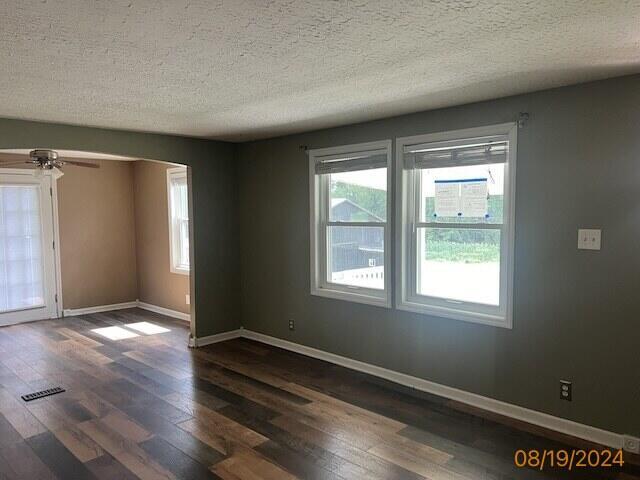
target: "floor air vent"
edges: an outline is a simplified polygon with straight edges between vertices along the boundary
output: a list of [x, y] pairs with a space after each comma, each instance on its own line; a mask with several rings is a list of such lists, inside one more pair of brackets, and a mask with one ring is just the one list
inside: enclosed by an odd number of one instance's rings
[[25, 402], [27, 402], [41, 398], [60, 393], [65, 392], [64, 388], [59, 387], [55, 387], [49, 389], [28, 394], [21, 397]]

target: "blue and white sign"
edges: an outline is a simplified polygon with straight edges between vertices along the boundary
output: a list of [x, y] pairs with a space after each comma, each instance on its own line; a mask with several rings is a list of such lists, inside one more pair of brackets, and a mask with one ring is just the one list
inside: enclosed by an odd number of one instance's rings
[[475, 178], [471, 179], [435, 180], [435, 196], [434, 201], [435, 211], [435, 215], [439, 217], [480, 217], [485, 218], [488, 214], [488, 199], [487, 178]]

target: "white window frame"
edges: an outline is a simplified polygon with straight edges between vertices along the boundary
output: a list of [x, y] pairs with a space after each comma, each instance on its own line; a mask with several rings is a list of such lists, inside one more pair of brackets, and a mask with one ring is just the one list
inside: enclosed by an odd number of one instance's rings
[[[517, 123], [506, 123], [502, 124], [407, 137], [396, 138], [396, 275], [395, 279], [396, 291], [396, 305], [398, 309], [441, 317], [507, 328], [512, 328], [514, 243], [516, 158], [517, 148]], [[414, 209], [417, 201], [417, 178], [419, 170], [405, 164], [405, 147], [446, 141], [449, 146], [467, 144], [474, 140], [481, 140], [485, 137], [496, 137], [509, 142], [504, 181], [503, 223], [501, 227], [500, 270], [500, 305], [496, 307], [469, 302], [451, 300], [421, 295], [417, 294], [417, 276], [412, 265], [416, 260], [417, 236], [418, 227], [427, 226], [417, 222], [417, 216]]]
[[186, 268], [176, 265], [176, 260], [175, 245], [177, 240], [174, 237], [176, 234], [173, 216], [172, 215], [172, 185], [171, 179], [184, 177], [188, 183], [187, 172], [187, 167], [176, 167], [167, 169], [167, 194], [169, 238], [170, 256], [170, 271], [177, 274], [188, 275], [190, 274], [190, 268]]
[[[309, 150], [310, 220], [310, 278], [311, 294], [319, 296], [391, 308], [391, 296], [392, 274], [391, 262], [392, 258], [391, 229], [393, 212], [392, 207], [392, 140], [379, 141], [319, 149]], [[337, 222], [329, 221], [329, 204], [327, 180], [327, 175], [315, 175], [315, 165], [318, 158], [333, 155], [373, 153], [384, 153], [387, 158], [386, 166], [387, 170], [387, 213], [385, 222]], [[328, 257], [327, 252], [327, 233], [328, 226], [339, 226], [384, 227], [384, 253], [385, 269], [384, 290], [380, 290], [354, 286], [343, 285], [329, 282], [327, 276]]]

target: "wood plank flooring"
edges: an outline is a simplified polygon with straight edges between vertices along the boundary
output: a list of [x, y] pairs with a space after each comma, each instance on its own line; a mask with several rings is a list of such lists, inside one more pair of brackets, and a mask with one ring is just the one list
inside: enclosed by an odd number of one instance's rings
[[[194, 350], [186, 348], [188, 329], [185, 323], [138, 309], [131, 309], [0, 328], [0, 479], [194, 479], [217, 478], [228, 480], [279, 479], [430, 479], [434, 480], [583, 479], [640, 479], [640, 468], [629, 463], [621, 469], [564, 471], [560, 469], [540, 471], [516, 468], [512, 459], [516, 449], [569, 448], [566, 437], [544, 438], [536, 428], [504, 421], [440, 398], [416, 392], [357, 372], [241, 338]], [[20, 395], [60, 385], [67, 392], [25, 404]], [[139, 336], [113, 341], [92, 331], [103, 327], [120, 327]], [[123, 325], [144, 321], [167, 328], [171, 331], [147, 336]]]

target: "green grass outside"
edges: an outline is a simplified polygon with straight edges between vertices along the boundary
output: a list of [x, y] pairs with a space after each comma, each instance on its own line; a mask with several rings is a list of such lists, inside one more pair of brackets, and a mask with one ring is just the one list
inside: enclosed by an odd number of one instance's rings
[[426, 260], [435, 261], [461, 262], [468, 263], [483, 263], [498, 262], [500, 253], [498, 244], [492, 243], [464, 243], [441, 241], [429, 241], [426, 250]]

